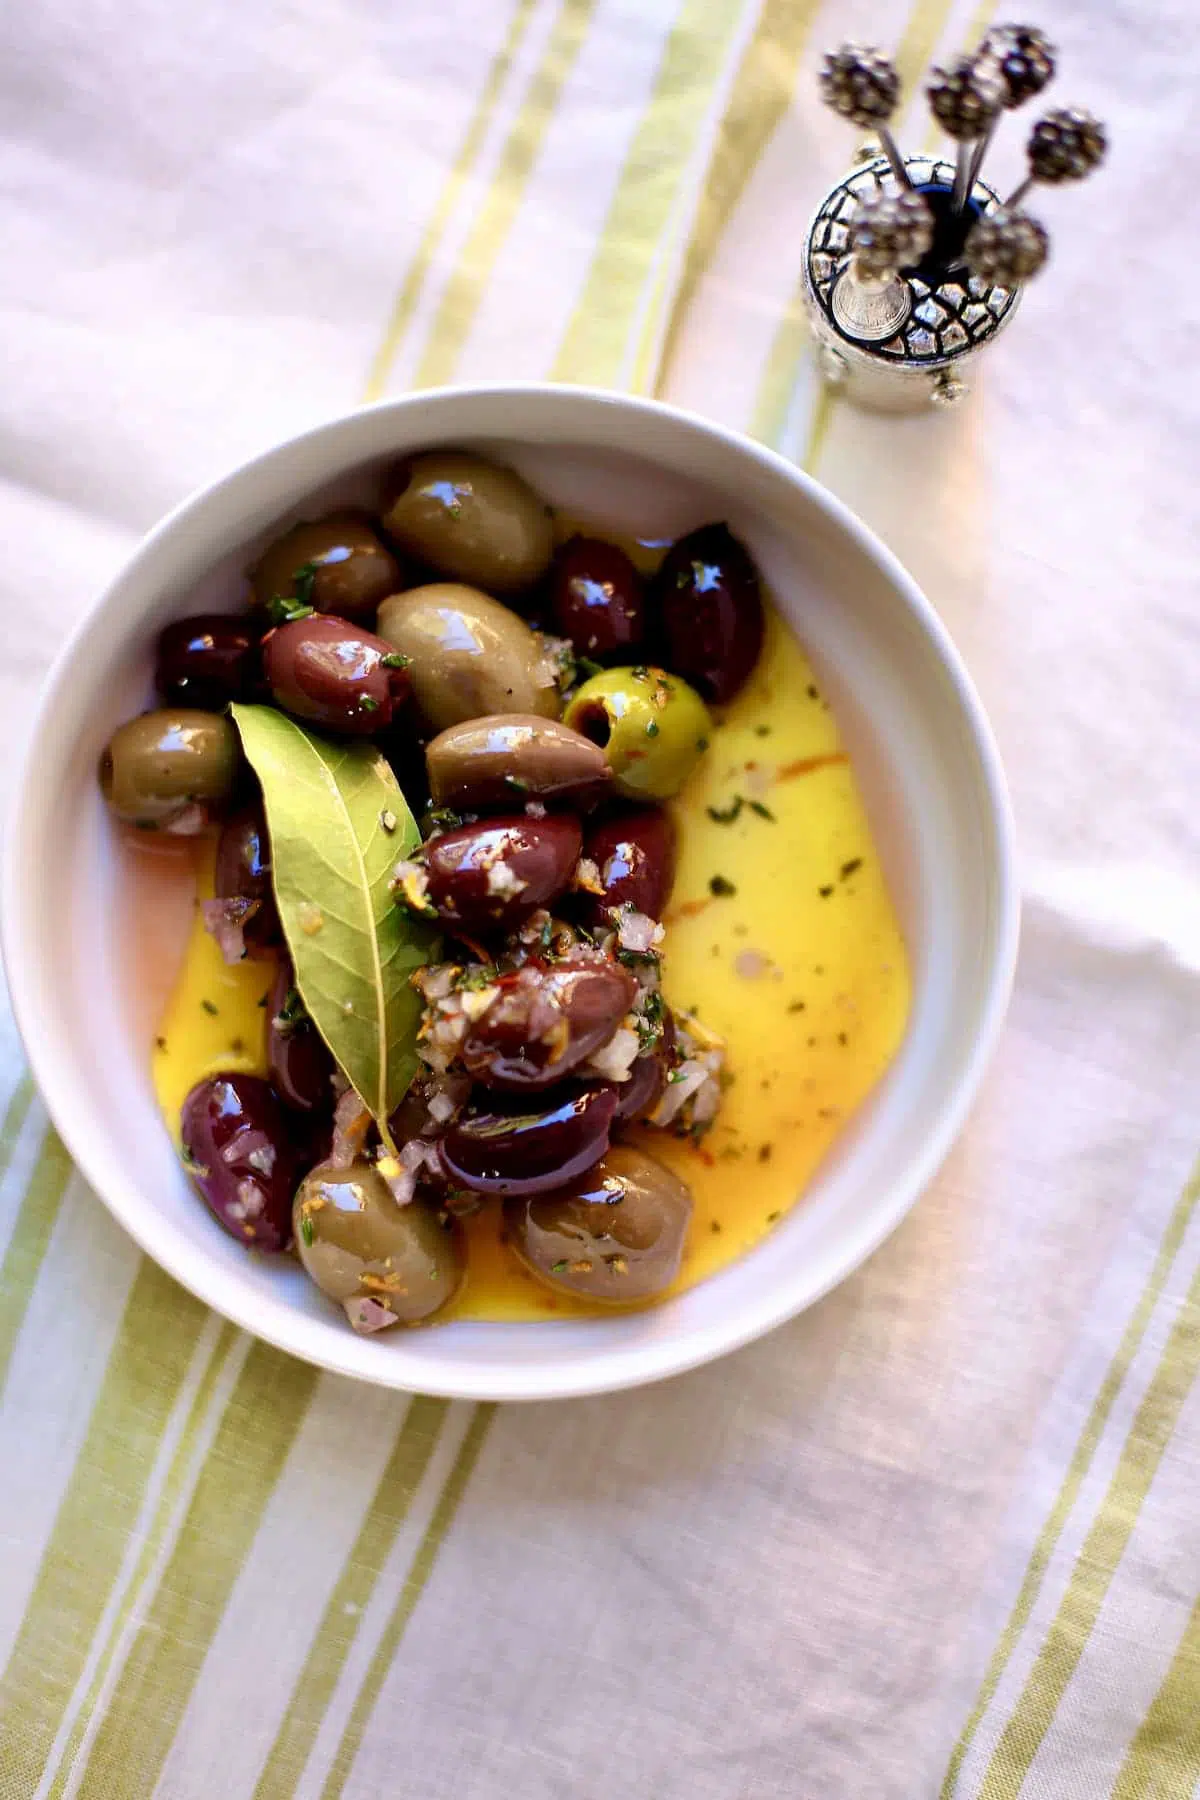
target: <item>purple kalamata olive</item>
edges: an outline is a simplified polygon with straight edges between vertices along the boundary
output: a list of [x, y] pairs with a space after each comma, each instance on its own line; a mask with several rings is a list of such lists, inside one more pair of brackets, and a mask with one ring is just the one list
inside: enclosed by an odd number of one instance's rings
[[391, 724], [394, 712], [409, 690], [402, 657], [383, 639], [334, 615], [316, 615], [288, 622], [267, 634], [263, 641], [264, 672], [278, 706], [296, 717], [346, 736], [376, 736]]
[[534, 1092], [561, 1080], [609, 1041], [631, 1006], [637, 991], [633, 976], [619, 964], [578, 951], [555, 964], [530, 963], [498, 982], [499, 993], [469, 1028], [461, 1047], [461, 1058], [468, 1071], [484, 1086], [510, 1092]]
[[760, 654], [765, 626], [758, 570], [746, 549], [723, 522], [704, 525], [678, 541], [668, 553], [655, 578], [650, 604], [665, 641], [663, 660], [672, 672], [681, 676], [708, 700], [722, 705], [732, 699], [746, 682]]
[[557, 631], [571, 640], [577, 654], [602, 661], [614, 657], [622, 661], [630, 660], [627, 653], [641, 645], [645, 627], [645, 597], [642, 579], [628, 555], [618, 545], [576, 534], [557, 552], [550, 576], [553, 616]]
[[381, 540], [366, 514], [345, 508], [316, 521], [299, 522], [270, 544], [250, 574], [256, 600], [264, 608], [277, 598], [311, 604], [317, 612], [362, 622], [372, 621], [382, 600], [406, 585], [399, 562]]
[[575, 1179], [598, 1161], [608, 1148], [609, 1132], [618, 1108], [616, 1088], [605, 1085], [566, 1095], [541, 1111], [470, 1111], [449, 1128], [442, 1141], [441, 1154], [450, 1176], [458, 1185], [479, 1193], [521, 1195], [548, 1191]]
[[513, 930], [539, 908], [550, 906], [569, 886], [583, 838], [578, 820], [566, 813], [536, 819], [520, 815], [461, 826], [430, 840], [423, 853], [428, 880], [428, 896], [443, 923], [451, 929], [459, 926], [471, 933]]
[[228, 703], [249, 698], [257, 685], [260, 669], [259, 630], [248, 615], [202, 614], [174, 622], [163, 629], [158, 640], [156, 662], [156, 684], [165, 701], [219, 712]]
[[185, 1168], [220, 1226], [246, 1247], [274, 1251], [285, 1250], [291, 1238], [291, 1211], [303, 1147], [274, 1090], [261, 1077], [227, 1072], [198, 1083], [187, 1095], [181, 1113], [181, 1136]]
[[335, 1061], [300, 1000], [294, 986], [294, 974], [289, 958], [282, 957], [269, 996], [267, 1047], [270, 1080], [280, 1098], [292, 1109], [307, 1114], [333, 1110], [334, 1098], [332, 1082]]
[[626, 808], [589, 826], [585, 839], [583, 855], [594, 864], [604, 891], [602, 895], [588, 894], [587, 915], [593, 924], [610, 924], [609, 908], [625, 906], [661, 920], [673, 886], [676, 866], [676, 829], [670, 814], [660, 807], [647, 806]]
[[634, 1122], [646, 1118], [656, 1107], [666, 1084], [669, 1060], [657, 1044], [654, 1049], [634, 1061], [627, 1081], [614, 1088], [617, 1099], [617, 1119], [621, 1122]]
[[476, 718], [447, 728], [431, 741], [426, 752], [430, 792], [434, 805], [472, 812], [509, 809], [525, 800], [565, 804], [580, 811], [595, 803], [610, 788], [611, 776], [603, 750], [580, 733], [539, 715], [515, 713]]
[[214, 895], [219, 900], [244, 900], [256, 902], [256, 909], [243, 920], [241, 930], [246, 952], [252, 958], [269, 952], [282, 941], [282, 931], [271, 880], [270, 845], [261, 804], [257, 801], [233, 815], [223, 826], [217, 844], [214, 875]]
[[644, 1300], [667, 1289], [679, 1271], [693, 1200], [687, 1185], [667, 1166], [633, 1146], [616, 1145], [587, 1173], [553, 1193], [532, 1197], [511, 1197], [504, 1200], [503, 1215], [510, 1243], [529, 1268], [553, 1287], [581, 1297], [616, 1303]]

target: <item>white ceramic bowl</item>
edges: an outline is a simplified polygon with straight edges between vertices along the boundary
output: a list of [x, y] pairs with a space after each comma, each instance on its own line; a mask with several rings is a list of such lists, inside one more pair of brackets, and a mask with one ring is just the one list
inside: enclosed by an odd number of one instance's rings
[[[4, 953], [16, 1016], [50, 1113], [80, 1170], [143, 1249], [200, 1299], [273, 1344], [336, 1372], [426, 1394], [501, 1399], [568, 1397], [633, 1386], [684, 1370], [745, 1344], [813, 1303], [869, 1255], [908, 1212], [960, 1128], [1001, 1022], [1013, 972], [1018, 920], [1009, 812], [999, 759], [976, 695], [940, 622], [902, 567], [844, 507], [793, 465], [750, 441], [665, 405], [581, 388], [543, 386], [432, 391], [358, 411], [284, 443], [185, 502], [150, 534], [65, 647], [48, 680], [25, 757], [7, 840], [3, 899]], [[248, 550], [316, 499], [351, 497], [384, 460], [438, 442], [470, 446], [517, 465], [550, 500], [653, 535], [674, 534], [710, 516], [725, 517], [752, 548], [782, 607], [813, 656], [850, 746], [899, 907], [914, 970], [914, 1005], [905, 1041], [887, 1076], [795, 1207], [768, 1240], [724, 1272], [651, 1312], [570, 1322], [469, 1324], [359, 1338], [294, 1267], [248, 1256], [207, 1216], [182, 1173], [154, 1106], [145, 1040], [134, 1030], [114, 951], [117, 866], [112, 832], [96, 784], [97, 757], [113, 727], [149, 701], [152, 646], [162, 624], [204, 606], [234, 606]]]

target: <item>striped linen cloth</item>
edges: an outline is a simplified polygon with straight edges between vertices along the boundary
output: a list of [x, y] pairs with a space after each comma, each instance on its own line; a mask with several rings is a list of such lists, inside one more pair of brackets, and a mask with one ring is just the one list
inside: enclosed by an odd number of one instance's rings
[[[871, 1264], [808, 1315], [722, 1364], [641, 1394], [503, 1411], [359, 1389], [276, 1354], [212, 1316], [141, 1258], [71, 1169], [30, 1086], [10, 1024], [0, 1036], [0, 1800], [614, 1800], [1179, 1800], [1200, 1793], [1200, 1227], [1190, 1169], [1200, 1134], [1200, 928], [1194, 503], [1198, 391], [1183, 332], [1197, 322], [1183, 249], [1197, 224], [1195, 158], [1187, 152], [1200, 50], [1189, 0], [1136, 8], [1038, 0], [1068, 69], [1059, 87], [1112, 122], [1112, 163], [1086, 190], [1045, 197], [1055, 260], [965, 407], [950, 416], [881, 421], [834, 404], [814, 386], [797, 299], [802, 232], [817, 195], [849, 161], [853, 137], [813, 99], [820, 50], [850, 33], [895, 46], [907, 82], [976, 38], [991, 14], [972, 0], [450, 0], [431, 8], [373, 0], [26, 1], [0, 21], [4, 358], [0, 422], [4, 714], [16, 739], [57, 641], [160, 512], [231, 463], [359, 399], [441, 381], [549, 376], [653, 391], [755, 432], [813, 470], [883, 533], [936, 602], [980, 682], [1008, 760], [1023, 839], [1027, 920], [1012, 1021], [972, 1126], [926, 1200]], [[900, 131], [914, 149], [928, 136], [919, 95]], [[1017, 176], [1021, 127], [997, 164]]]

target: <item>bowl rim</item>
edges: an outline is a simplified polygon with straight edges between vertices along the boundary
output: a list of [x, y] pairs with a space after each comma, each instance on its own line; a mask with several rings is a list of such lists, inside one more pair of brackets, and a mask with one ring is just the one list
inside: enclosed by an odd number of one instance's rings
[[[683, 1373], [748, 1345], [813, 1305], [854, 1273], [895, 1230], [933, 1179], [965, 1122], [1000, 1034], [1015, 976], [1020, 927], [1014, 820], [1005, 774], [990, 722], [955, 644], [932, 604], [898, 558], [853, 510], [800, 466], [735, 428], [673, 403], [605, 388], [552, 382], [446, 384], [347, 409], [279, 440], [187, 494], [145, 533], [71, 629], [44, 678], [18, 764], [3, 824], [0, 872], [0, 941], [11, 1006], [32, 1074], [50, 1119], [79, 1173], [138, 1247], [197, 1299], [253, 1336], [331, 1373], [403, 1391], [476, 1401], [569, 1399], [635, 1388]], [[489, 1379], [486, 1371], [447, 1365], [443, 1377], [390, 1379], [385, 1358], [368, 1370], [305, 1344], [305, 1319], [285, 1312], [294, 1329], [265, 1322], [219, 1268], [170, 1253], [142, 1229], [137, 1208], [121, 1193], [106, 1192], [87, 1137], [74, 1127], [62, 1045], [39, 1021], [32, 962], [25, 952], [27, 899], [18, 850], [30, 826], [31, 769], [81, 642], [136, 570], [195, 510], [272, 462], [337, 433], [357, 418], [395, 415], [477, 397], [548, 409], [600, 406], [639, 416], [665, 418], [708, 436], [795, 486], [877, 569], [914, 618], [950, 682], [955, 704], [977, 754], [994, 861], [996, 916], [994, 950], [970, 1050], [940, 1102], [936, 1125], [856, 1233], [836, 1268], [798, 1303], [786, 1288], [730, 1316], [723, 1331], [709, 1331], [700, 1344], [663, 1335], [605, 1377], [588, 1370], [563, 1370], [548, 1356], [545, 1381]], [[578, 434], [578, 419], [564, 425]]]

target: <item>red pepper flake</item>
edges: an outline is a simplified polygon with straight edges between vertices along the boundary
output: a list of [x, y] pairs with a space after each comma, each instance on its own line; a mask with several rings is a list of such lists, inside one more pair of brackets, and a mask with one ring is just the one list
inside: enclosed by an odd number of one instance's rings
[[833, 752], [792, 761], [780, 767], [777, 772], [777, 780], [788, 780], [827, 767], [846, 764], [849, 760], [846, 752]]

